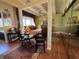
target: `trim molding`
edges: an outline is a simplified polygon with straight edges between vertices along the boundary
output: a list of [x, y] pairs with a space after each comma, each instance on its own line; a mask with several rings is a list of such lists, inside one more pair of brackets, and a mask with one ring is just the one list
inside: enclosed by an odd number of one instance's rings
[[51, 51], [51, 48], [49, 47], [47, 47], [47, 50]]

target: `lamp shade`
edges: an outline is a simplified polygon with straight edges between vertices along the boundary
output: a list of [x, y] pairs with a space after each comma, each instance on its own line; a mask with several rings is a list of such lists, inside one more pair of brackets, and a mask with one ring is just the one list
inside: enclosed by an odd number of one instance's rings
[[27, 34], [28, 33], [30, 32], [30, 27], [28, 26], [27, 25], [25, 30]]

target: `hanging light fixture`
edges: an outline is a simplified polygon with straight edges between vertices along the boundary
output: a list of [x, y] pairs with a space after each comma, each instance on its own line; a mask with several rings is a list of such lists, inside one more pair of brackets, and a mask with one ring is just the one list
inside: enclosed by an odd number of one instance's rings
[[29, 26], [26, 26], [25, 32], [27, 33], [31, 33], [29, 32], [31, 31]]

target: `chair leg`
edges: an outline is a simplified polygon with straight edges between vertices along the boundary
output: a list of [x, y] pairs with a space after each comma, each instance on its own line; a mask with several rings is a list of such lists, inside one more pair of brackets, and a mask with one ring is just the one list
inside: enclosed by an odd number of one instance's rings
[[24, 44], [23, 40], [22, 42], [21, 40], [21, 46], [25, 45]]
[[35, 52], [37, 52], [37, 46], [35, 46]]
[[45, 53], [45, 43], [43, 41], [43, 49]]
[[36, 42], [35, 48], [35, 52], [37, 52], [37, 44]]

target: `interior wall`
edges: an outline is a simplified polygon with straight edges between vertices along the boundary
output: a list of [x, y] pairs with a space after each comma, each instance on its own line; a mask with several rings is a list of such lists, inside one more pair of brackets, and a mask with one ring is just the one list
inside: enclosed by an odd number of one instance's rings
[[43, 24], [43, 21], [46, 20], [47, 20], [47, 15], [43, 15], [45, 16], [37, 16], [35, 19], [36, 27], [40, 29], [42, 24]]
[[[72, 20], [68, 19], [71, 17], [71, 10], [69, 11], [68, 12], [63, 18], [63, 31], [69, 33], [75, 34], [77, 30], [77, 26], [79, 23], [79, 11], [73, 11], [72, 16], [73, 17], [77, 17], [75, 25]], [[68, 24], [68, 22], [71, 22], [71, 24]]]
[[[10, 13], [11, 18], [12, 22], [12, 27], [17, 27], [17, 20], [15, 10], [14, 11], [13, 6], [11, 6], [5, 3], [0, 1], [0, 12], [3, 13], [5, 9], [9, 9], [8, 10]], [[4, 29], [4, 27], [1, 29], [0, 27], [1, 30], [0, 31], [3, 30], [2, 32], [4, 33], [5, 39], [6, 44], [8, 41], [6, 32], [7, 33], [7, 31], [6, 31], [7, 29]], [[3, 17], [2, 16], [2, 18], [3, 18]]]
[[52, 20], [53, 25], [52, 23], [53, 28], [53, 32], [57, 32], [62, 31], [62, 27], [61, 29], [62, 25], [62, 19], [61, 14], [56, 14]]
[[[69, 18], [71, 17], [71, 11], [70, 9], [64, 17], [62, 17], [62, 14], [57, 14], [55, 15], [53, 21], [52, 19], [53, 23], [53, 27], [51, 28], [53, 28], [53, 32], [60, 32], [61, 31], [62, 32], [71, 33], [73, 33], [71, 34], [76, 33], [77, 29], [76, 25], [73, 24], [73, 23], [69, 25], [68, 22], [73, 22], [68, 20], [70, 19]], [[35, 20], [37, 28], [41, 28], [41, 26], [45, 17], [48, 17], [46, 16], [40, 16], [36, 17], [36, 20]], [[78, 21], [79, 21], [79, 11], [73, 11], [72, 17], [73, 15], [73, 17], [76, 16]], [[78, 24], [79, 24], [79, 23], [75, 23]]]
[[[53, 23], [53, 31], [55, 32], [62, 31], [62, 22], [61, 24], [62, 20], [61, 14], [56, 14], [54, 17], [54, 19], [52, 19]], [[42, 25], [44, 20], [47, 20], [47, 15], [43, 16], [40, 16], [36, 17], [35, 23], [36, 23], [37, 28], [41, 28], [41, 24]]]
[[[75, 34], [77, 32], [77, 26], [79, 24], [79, 11], [74, 11], [72, 12], [72, 17], [77, 17], [76, 22], [74, 25], [73, 21], [69, 19], [71, 18], [71, 9], [66, 14], [64, 17], [62, 17], [62, 14], [57, 14], [54, 16], [54, 19], [52, 20], [53, 21], [53, 32], [58, 32], [61, 31], [61, 32], [71, 33], [71, 34]], [[69, 22], [71, 22], [69, 23]], [[72, 23], [70, 24], [70, 23]]]
[[2, 11], [2, 12], [6, 9], [8, 9], [10, 12], [11, 17], [12, 21], [12, 26], [14, 27], [18, 26], [16, 24], [17, 22], [16, 21], [15, 10], [14, 11], [13, 6], [11, 6], [3, 2], [0, 2], [0, 8]]

